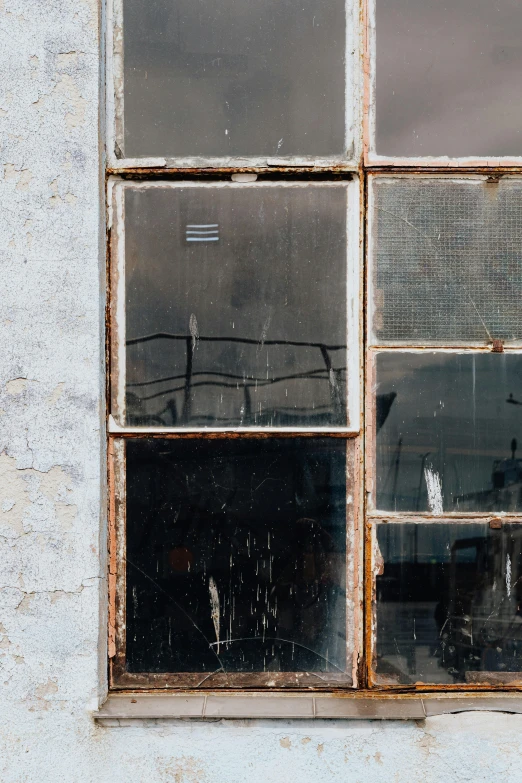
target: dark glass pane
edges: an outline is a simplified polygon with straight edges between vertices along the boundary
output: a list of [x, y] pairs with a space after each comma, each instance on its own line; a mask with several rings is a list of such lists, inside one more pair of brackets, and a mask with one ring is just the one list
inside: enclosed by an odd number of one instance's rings
[[255, 3], [238, 0], [124, 0], [124, 58], [125, 156], [227, 156], [339, 155], [344, 152], [345, 54], [345, 5], [343, 0], [332, 0], [324, 5], [311, 0], [266, 0]]
[[434, 0], [376, 0], [376, 145], [378, 154], [392, 156], [520, 156], [522, 152], [522, 46], [521, 42], [522, 22], [519, 0], [453, 0], [450, 4]]
[[379, 344], [403, 342], [423, 344], [429, 343], [463, 343], [470, 341], [489, 343], [494, 339], [508, 341], [522, 339], [522, 320], [520, 312], [522, 296], [522, 180], [509, 179], [489, 183], [484, 180], [417, 179], [374, 180], [373, 248], [373, 340]]
[[443, 524], [377, 524], [378, 544], [382, 558], [376, 579], [377, 603], [377, 654], [376, 667], [379, 683], [454, 683], [507, 683], [522, 679], [522, 525], [506, 524], [500, 529], [490, 529], [488, 523], [451, 523]]
[[126, 245], [127, 424], [139, 426], [346, 426], [346, 187], [310, 186], [291, 187], [139, 188], [126, 190]]
[[501, 353], [462, 354], [450, 353], [414, 353], [390, 352], [377, 355], [377, 507], [384, 510], [427, 511], [522, 511], [522, 461], [518, 447], [522, 442], [522, 355]]
[[347, 681], [346, 604], [346, 444], [345, 440], [312, 438], [219, 440], [198, 438], [187, 440], [142, 439], [127, 441], [127, 610], [126, 615], [127, 667], [130, 672], [328, 672]]

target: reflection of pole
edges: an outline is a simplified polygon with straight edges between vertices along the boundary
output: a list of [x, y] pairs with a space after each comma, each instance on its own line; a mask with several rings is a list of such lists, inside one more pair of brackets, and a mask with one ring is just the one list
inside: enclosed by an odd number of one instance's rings
[[320, 349], [328, 374], [333, 408], [337, 419], [340, 419], [343, 414], [343, 409], [337, 375], [335, 370], [332, 366], [331, 359], [326, 346], [322, 345], [321, 344]]
[[393, 485], [392, 496], [394, 500], [395, 505], [397, 501], [396, 496], [398, 480], [398, 476], [400, 461], [401, 450], [402, 444], [402, 435], [399, 439], [398, 444], [395, 462], [394, 471], [394, 480]]
[[420, 505], [420, 500], [423, 482], [424, 475], [424, 471], [425, 463], [427, 458], [431, 452], [426, 453], [421, 455], [421, 464], [419, 482], [416, 501], [416, 511], [419, 511]]
[[246, 424], [251, 424], [252, 411], [250, 389], [245, 383], [244, 389], [245, 405], [244, 416], [244, 420]]
[[188, 423], [191, 417], [191, 382], [193, 367], [194, 340], [193, 340], [192, 336], [186, 338], [186, 366], [184, 392], [184, 397], [182, 417], [184, 422]]

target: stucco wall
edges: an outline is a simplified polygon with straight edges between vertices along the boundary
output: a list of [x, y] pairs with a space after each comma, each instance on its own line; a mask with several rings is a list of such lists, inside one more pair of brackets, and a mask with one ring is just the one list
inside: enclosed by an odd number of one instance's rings
[[1, 221], [2, 255], [0, 309], [2, 336], [0, 355], [0, 648], [1, 718], [0, 780], [84, 783], [91, 781], [150, 783], [245, 783], [329, 781], [522, 781], [522, 716], [483, 713], [431, 718], [422, 723], [381, 722], [262, 722], [170, 723], [97, 726], [91, 715], [105, 691], [105, 562], [103, 378], [104, 253], [100, 132], [100, 30], [98, 0], [0, 0], [0, 43]]

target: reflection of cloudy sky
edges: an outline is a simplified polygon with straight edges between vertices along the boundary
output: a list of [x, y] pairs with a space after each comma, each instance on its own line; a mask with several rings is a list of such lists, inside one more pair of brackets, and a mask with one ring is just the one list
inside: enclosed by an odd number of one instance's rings
[[343, 0], [318, 3], [313, 0], [260, 0], [256, 3], [235, 0], [124, 0], [125, 56], [125, 145], [126, 155], [333, 155], [342, 153], [344, 145], [344, 94], [345, 12]]
[[509, 458], [511, 438], [517, 438], [520, 446], [517, 456], [522, 457], [522, 407], [506, 403], [509, 393], [522, 402], [522, 357], [518, 355], [494, 354], [461, 354], [427, 353], [419, 354], [394, 352], [378, 354], [377, 394], [396, 393], [389, 415], [378, 436], [378, 489], [382, 507], [394, 509], [393, 490], [398, 442], [403, 439], [397, 475], [397, 508], [415, 511], [418, 496], [420, 500], [419, 511], [427, 508], [425, 483], [421, 472], [423, 455], [428, 455], [425, 461], [440, 474], [445, 510], [452, 510], [453, 498], [457, 495], [490, 489], [493, 460]]
[[376, 0], [377, 72], [376, 85], [377, 153], [404, 156], [438, 155], [467, 156], [522, 155], [522, 14], [519, 0], [453, 0], [445, 4], [434, 0]]

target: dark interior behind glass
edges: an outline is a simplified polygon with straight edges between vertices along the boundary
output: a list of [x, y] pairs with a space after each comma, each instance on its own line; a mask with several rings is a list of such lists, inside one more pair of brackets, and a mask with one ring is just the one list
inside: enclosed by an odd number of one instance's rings
[[349, 683], [352, 665], [347, 663], [346, 610], [346, 441], [338, 438], [291, 438], [285, 439], [140, 439], [127, 441], [126, 665], [129, 672], [326, 672]]

